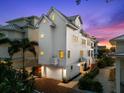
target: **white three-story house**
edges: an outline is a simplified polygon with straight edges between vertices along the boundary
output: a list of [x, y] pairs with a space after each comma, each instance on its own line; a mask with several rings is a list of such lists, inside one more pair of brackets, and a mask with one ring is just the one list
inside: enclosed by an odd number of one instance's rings
[[42, 77], [55, 78], [53, 79], [63, 80], [67, 81], [71, 79], [80, 73], [82, 69], [82, 64], [84, 64], [79, 62], [79, 61], [83, 62], [87, 62], [87, 66], [89, 66], [92, 64], [94, 64], [94, 39], [90, 37], [85, 33], [82, 30], [82, 24], [83, 24], [80, 16], [79, 15], [73, 16], [68, 17], [64, 15], [59, 11], [52, 7], [48, 12], [47, 15], [42, 15], [42, 16], [37, 26], [39, 30], [39, 53], [39, 64], [42, 64]]

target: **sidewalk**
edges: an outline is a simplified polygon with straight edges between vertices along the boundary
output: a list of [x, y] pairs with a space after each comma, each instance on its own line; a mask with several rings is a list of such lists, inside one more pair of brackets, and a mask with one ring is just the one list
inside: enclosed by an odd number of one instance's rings
[[107, 68], [100, 69], [100, 71], [98, 75], [96, 76], [94, 80], [96, 80], [100, 82], [101, 82], [101, 83], [103, 86], [103, 91], [104, 89], [103, 93], [112, 93], [115, 89], [115, 82], [113, 81], [109, 81], [109, 73], [111, 68], [114, 68], [112, 67], [105, 67]]

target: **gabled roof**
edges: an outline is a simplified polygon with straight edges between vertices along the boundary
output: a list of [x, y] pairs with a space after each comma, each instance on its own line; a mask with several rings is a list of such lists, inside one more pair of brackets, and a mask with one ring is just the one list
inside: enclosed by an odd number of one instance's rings
[[31, 19], [34, 18], [39, 19], [39, 17], [37, 16], [29, 16], [27, 17], [23, 17], [11, 20], [6, 22], [6, 23], [10, 23], [21, 20]]
[[[124, 33], [123, 35], [118, 36], [110, 40], [111, 43], [111, 41], [122, 40], [121, 38], [124, 37]], [[124, 40], [124, 39], [123, 38], [123, 40]]]
[[36, 28], [38, 24], [39, 26], [40, 22], [44, 19], [42, 18], [46, 18], [51, 22], [51, 26], [55, 26], [54, 22], [50, 19], [47, 15], [43, 14], [40, 19], [36, 25]]
[[[72, 20], [72, 16], [70, 17], [68, 17], [58, 10], [56, 8], [52, 7], [51, 7], [47, 14], [49, 16], [50, 13], [54, 10], [62, 16], [68, 23], [69, 24], [76, 27], [77, 29], [78, 27], [70, 20]], [[77, 16], [76, 14], [75, 18], [73, 15], [73, 21]]]
[[66, 18], [71, 22], [74, 22], [75, 21], [78, 16], [79, 18], [79, 19], [82, 25], [82, 21], [80, 16], [78, 15], [74, 15], [76, 16], [71, 16]]

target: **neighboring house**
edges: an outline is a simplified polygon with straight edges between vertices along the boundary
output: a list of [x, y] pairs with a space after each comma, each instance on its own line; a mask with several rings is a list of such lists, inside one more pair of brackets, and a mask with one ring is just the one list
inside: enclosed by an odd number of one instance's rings
[[[79, 15], [73, 16], [68, 17], [66, 16], [56, 9], [52, 7], [48, 12], [47, 15], [42, 15], [40, 22], [36, 25], [39, 29], [39, 46], [40, 50], [39, 59], [39, 64], [42, 64], [42, 76], [45, 77], [68, 81], [77, 75], [81, 72], [83, 63], [87, 62], [87, 66], [89, 66], [92, 64], [94, 64], [94, 41], [95, 39], [91, 37], [82, 30], [82, 24], [83, 24], [80, 16]], [[81, 62], [78, 61], [80, 60]]]
[[[95, 37], [91, 37], [82, 30], [82, 26], [83, 24], [80, 16], [78, 15], [68, 17], [66, 16], [56, 9], [52, 7], [45, 16], [44, 14], [40, 17], [35, 16], [18, 18], [7, 22], [8, 24], [4, 26], [0, 26], [0, 32], [5, 33], [6, 37], [7, 37], [14, 40], [15, 39], [29, 38], [29, 40], [33, 41], [37, 41], [39, 44], [39, 49], [37, 49], [38, 57], [38, 63], [42, 65], [41, 68], [41, 76], [44, 77], [53, 78], [55, 79], [68, 81], [83, 71], [83, 64], [86, 63], [88, 68], [95, 64], [95, 56], [97, 53], [97, 45]], [[0, 50], [3, 52], [0, 52], [0, 57], [9, 57], [7, 50], [7, 49], [9, 45], [4, 45], [4, 47], [0, 46]], [[27, 53], [27, 57], [25, 58], [30, 58], [24, 63], [31, 64], [30, 67], [34, 66], [31, 61], [33, 57], [32, 56], [31, 54]], [[13, 60], [17, 61], [21, 62], [22, 60], [21, 55], [22, 54], [18, 53], [14, 55]], [[16, 66], [20, 67], [22, 65], [17, 65], [16, 61], [15, 63]]]
[[122, 36], [119, 36], [110, 40], [111, 44], [116, 46], [116, 50], [115, 54], [116, 58], [116, 93], [124, 93], [124, 35], [120, 35]]
[[[0, 33], [4, 33], [6, 38], [9, 38], [11, 40], [19, 40], [24, 38], [28, 38], [31, 41], [38, 41], [38, 34], [36, 33], [37, 31], [38, 30], [34, 28], [36, 24], [39, 20], [39, 18], [35, 16], [31, 16], [29, 17], [25, 17], [19, 18], [12, 20], [8, 21], [7, 24], [8, 25], [0, 26]], [[15, 64], [13, 64], [15, 68], [21, 68], [22, 66], [22, 53], [20, 52], [15, 54], [14, 53], [13, 59], [12, 59], [14, 63]], [[32, 67], [32, 65], [36, 65], [36, 63], [34, 59], [34, 57], [32, 53], [26, 52], [26, 57], [25, 61], [26, 59], [25, 66], [28, 67]], [[11, 45], [7, 44], [4, 44], [0, 45], [0, 58], [9, 58], [8, 49], [8, 47]]]

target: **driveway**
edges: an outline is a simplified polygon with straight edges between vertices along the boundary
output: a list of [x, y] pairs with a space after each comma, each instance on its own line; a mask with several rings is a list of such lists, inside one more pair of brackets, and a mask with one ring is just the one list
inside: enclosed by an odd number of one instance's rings
[[34, 86], [35, 86], [35, 89], [41, 92], [43, 91], [45, 93], [84, 93], [82, 91], [71, 88], [66, 87], [58, 85], [59, 83], [60, 85], [61, 81], [52, 79], [44, 78], [36, 78]]

